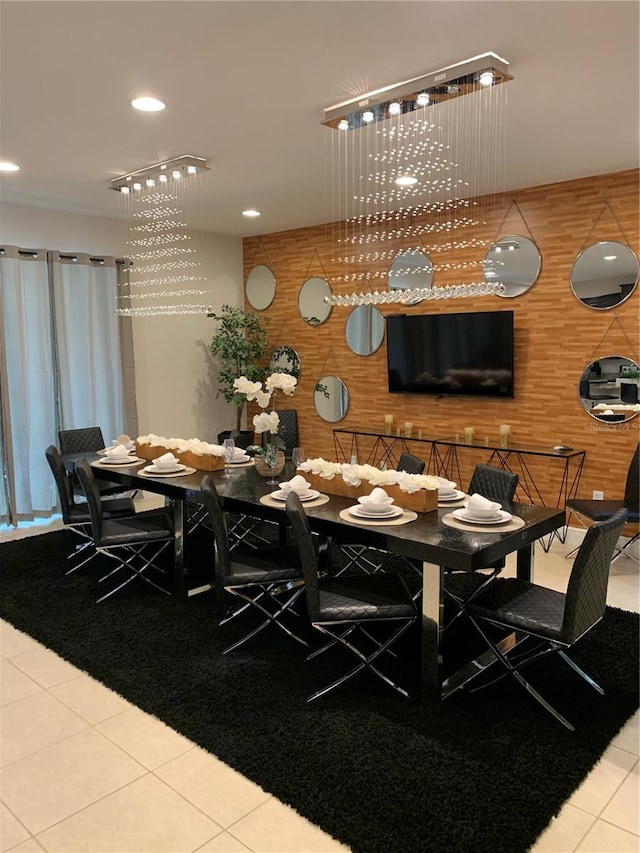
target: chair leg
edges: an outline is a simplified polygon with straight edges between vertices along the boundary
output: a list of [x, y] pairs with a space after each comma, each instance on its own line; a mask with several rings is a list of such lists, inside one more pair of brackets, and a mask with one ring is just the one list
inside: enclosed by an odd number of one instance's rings
[[562, 650], [558, 650], [559, 655], [568, 665], [600, 694], [605, 696], [605, 691], [583, 670]]
[[[265, 616], [265, 621], [239, 640], [223, 650], [223, 654], [229, 653], [254, 637], [270, 624], [274, 625], [303, 646], [308, 647], [308, 643], [285, 625], [281, 620], [284, 613], [289, 612], [293, 613], [292, 606], [300, 597], [304, 591], [304, 586], [296, 587], [285, 602], [279, 602], [273, 593], [276, 589], [279, 593], [283, 587], [273, 585], [266, 589], [262, 589], [258, 596], [253, 598], [241, 590], [230, 588], [230, 592], [248, 602], [242, 607], [235, 611], [232, 616], [223, 621], [228, 621], [248, 606], [253, 606]], [[277, 606], [275, 612], [262, 605], [262, 600], [268, 601]]]
[[640, 531], [639, 531], [622, 546], [616, 556], [612, 559], [612, 563], [618, 559], [623, 556], [627, 556], [635, 561], [640, 562], [640, 558], [634, 554], [627, 550], [629, 546], [638, 541], [640, 537]]

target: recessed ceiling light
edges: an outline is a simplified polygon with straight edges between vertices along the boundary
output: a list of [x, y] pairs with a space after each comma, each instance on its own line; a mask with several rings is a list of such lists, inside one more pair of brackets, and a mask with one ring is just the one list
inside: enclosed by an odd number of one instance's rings
[[411, 176], [398, 176], [395, 180], [396, 185], [406, 187], [410, 186], [414, 186], [418, 181], [417, 177]]
[[138, 110], [151, 112], [165, 110], [165, 104], [158, 99], [151, 97], [142, 97], [131, 100], [131, 106]]
[[5, 161], [0, 161], [0, 171], [11, 172], [17, 171], [21, 168], [16, 164], [11, 162]]
[[609, 256], [604, 256], [604, 260], [608, 261], [615, 260], [617, 257], [617, 255], [607, 255]]
[[255, 209], [245, 209], [247, 210], [242, 211], [242, 215], [246, 217], [251, 218], [259, 217], [261, 214], [261, 212]]

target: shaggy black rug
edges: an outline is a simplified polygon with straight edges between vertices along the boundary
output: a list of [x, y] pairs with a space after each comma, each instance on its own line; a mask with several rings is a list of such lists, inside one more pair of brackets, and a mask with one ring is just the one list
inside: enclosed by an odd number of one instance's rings
[[306, 696], [352, 663], [341, 656], [305, 662], [303, 650], [272, 628], [237, 652], [222, 657], [219, 651], [239, 634], [233, 623], [219, 630], [214, 600], [209, 592], [182, 602], [163, 596], [143, 584], [134, 584], [125, 592], [98, 606], [94, 603], [104, 562], [65, 578], [72, 534], [62, 531], [0, 545], [0, 616], [217, 756], [356, 851], [469, 851], [517, 853], [527, 850], [585, 776], [638, 705], [638, 616], [609, 607], [603, 621], [574, 648], [574, 657], [605, 688], [606, 697], [599, 696], [560, 661], [549, 660], [530, 676], [547, 698], [572, 720], [578, 730], [568, 733], [518, 686], [507, 680], [473, 695], [455, 695], [438, 709], [427, 709], [394, 694], [368, 675], [308, 706]]

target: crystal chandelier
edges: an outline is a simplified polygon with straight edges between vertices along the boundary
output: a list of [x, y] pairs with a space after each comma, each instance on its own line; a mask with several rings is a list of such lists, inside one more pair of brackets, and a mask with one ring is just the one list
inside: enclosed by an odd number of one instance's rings
[[[489, 244], [487, 222], [499, 205], [494, 196], [503, 181], [506, 89], [502, 84], [514, 78], [508, 71], [509, 63], [490, 52], [437, 71], [377, 90], [325, 109], [322, 123], [330, 129], [329, 193], [332, 204], [332, 286], [357, 285], [355, 292], [327, 297], [326, 302], [339, 306], [398, 304], [413, 305], [422, 301], [504, 294], [502, 285], [486, 280], [483, 257]], [[433, 276], [445, 279], [433, 286]], [[361, 290], [377, 283], [378, 289]], [[471, 281], [461, 280], [467, 272]], [[389, 290], [379, 289], [384, 281]]]
[[197, 193], [199, 177], [209, 170], [204, 158], [182, 155], [115, 178], [110, 183], [110, 188], [118, 192], [120, 207], [126, 214], [128, 232], [127, 247], [127, 272], [119, 293], [116, 315], [132, 317], [143, 317], [208, 313], [209, 307], [196, 299], [209, 293], [203, 288], [206, 278], [201, 272], [191, 228], [184, 210], [188, 202], [192, 205]]

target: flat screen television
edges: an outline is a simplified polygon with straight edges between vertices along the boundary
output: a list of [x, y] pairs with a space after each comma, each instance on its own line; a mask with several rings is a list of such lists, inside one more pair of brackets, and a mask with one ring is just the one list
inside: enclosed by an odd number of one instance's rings
[[512, 398], [514, 394], [514, 311], [487, 311], [487, 312], [411, 315], [391, 315], [386, 318], [386, 330], [389, 392], [449, 396], [468, 396], [492, 398]]

